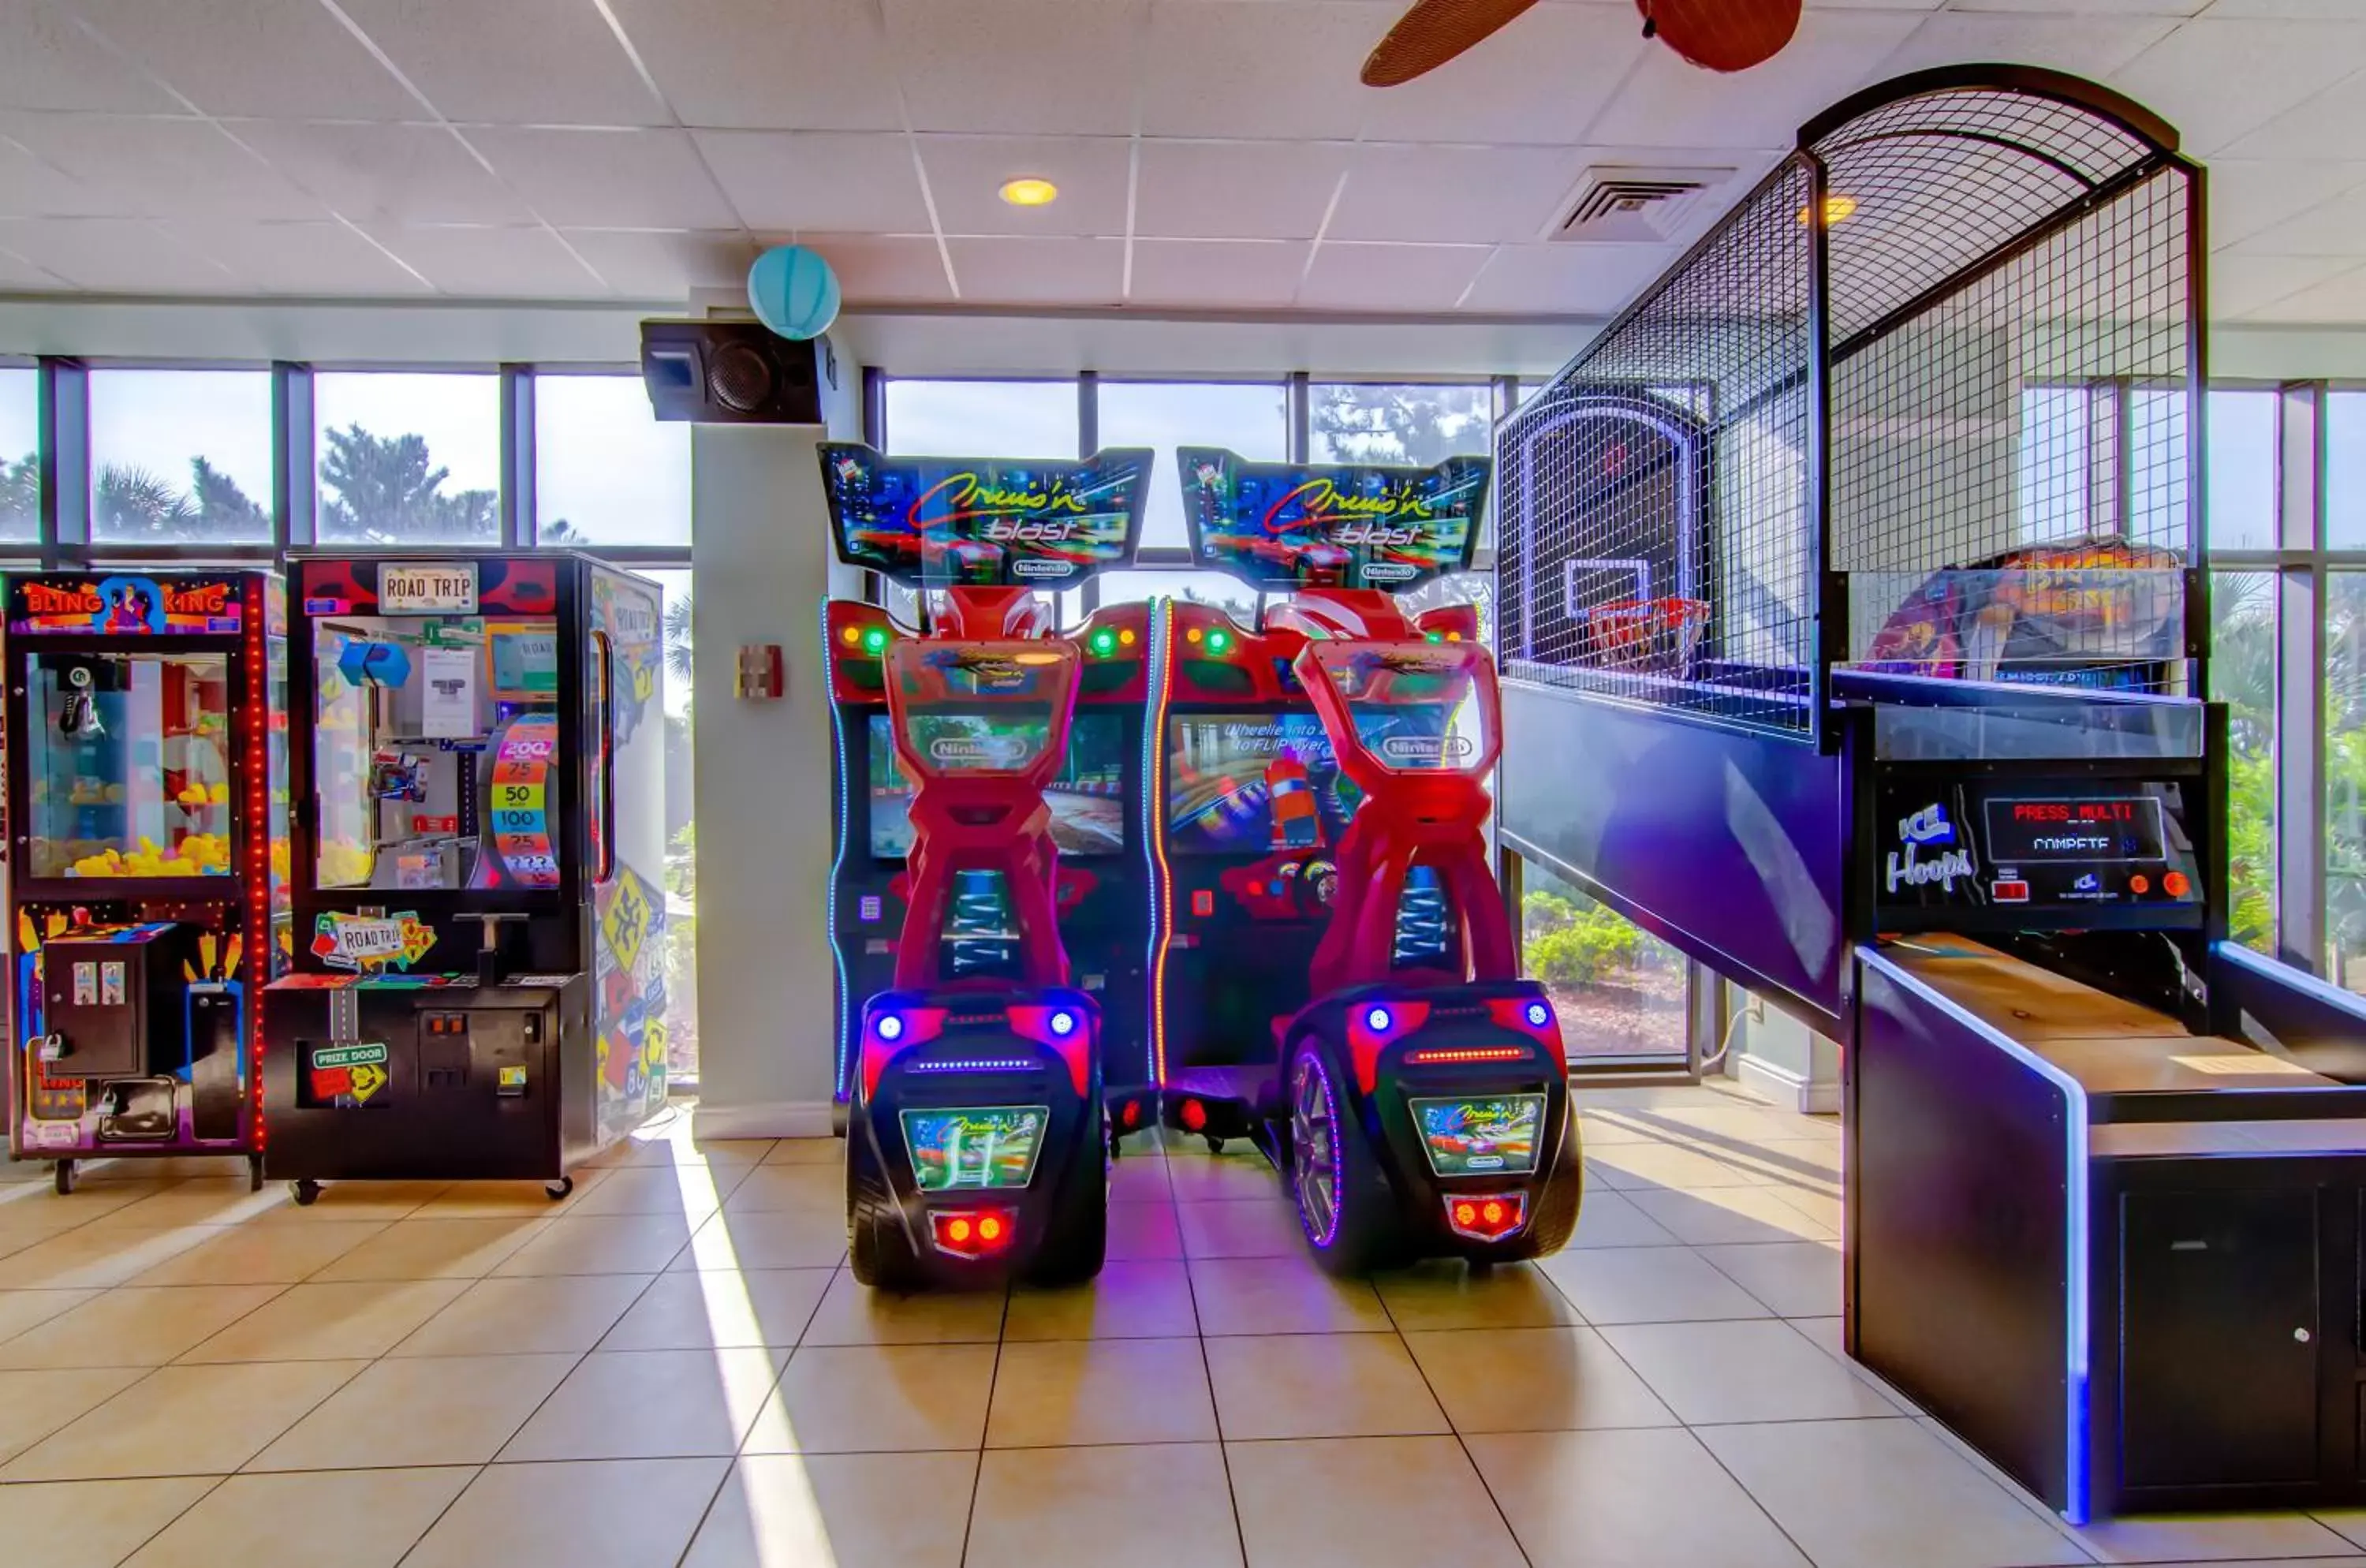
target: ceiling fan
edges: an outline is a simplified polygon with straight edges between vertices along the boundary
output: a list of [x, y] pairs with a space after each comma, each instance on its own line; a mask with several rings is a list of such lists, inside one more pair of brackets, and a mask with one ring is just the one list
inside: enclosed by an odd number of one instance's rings
[[[1635, 0], [1646, 38], [1657, 38], [1695, 65], [1727, 73], [1746, 70], [1774, 57], [1793, 39], [1801, 17], [1802, 0]], [[1434, 70], [1495, 33], [1536, 4], [1538, 0], [1417, 0], [1374, 49], [1363, 65], [1359, 77], [1366, 85], [1387, 86], [1403, 84]]]

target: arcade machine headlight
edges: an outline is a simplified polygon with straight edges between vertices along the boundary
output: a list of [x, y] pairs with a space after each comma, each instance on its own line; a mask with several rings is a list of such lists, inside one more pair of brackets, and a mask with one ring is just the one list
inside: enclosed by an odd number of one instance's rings
[[1543, 1028], [1549, 1022], [1551, 1015], [1549, 1007], [1541, 1001], [1530, 1001], [1523, 1011], [1527, 1021], [1533, 1027]]
[[1368, 1011], [1365, 1021], [1367, 1026], [1374, 1034], [1385, 1035], [1391, 1030], [1394, 1021], [1392, 1013], [1385, 1007], [1376, 1005]]
[[1066, 1009], [1056, 1009], [1049, 1014], [1048, 1026], [1054, 1036], [1065, 1040], [1074, 1034], [1078, 1021], [1076, 1014]]
[[899, 1040], [905, 1032], [905, 1024], [901, 1015], [889, 1013], [882, 1016], [876, 1021], [875, 1030], [880, 1039], [892, 1043]]
[[1493, 1242], [1517, 1232], [1526, 1221], [1526, 1194], [1516, 1191], [1505, 1193], [1448, 1195], [1445, 1200], [1448, 1225], [1455, 1234], [1475, 1240]]

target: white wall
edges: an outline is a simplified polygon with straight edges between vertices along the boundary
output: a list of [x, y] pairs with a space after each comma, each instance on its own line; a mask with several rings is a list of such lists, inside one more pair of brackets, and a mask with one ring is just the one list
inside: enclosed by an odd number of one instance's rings
[[[830, 806], [835, 790], [828, 683], [821, 663], [820, 604], [832, 593], [833, 554], [815, 447], [825, 433], [810, 427], [701, 425], [693, 433], [693, 646], [700, 651], [694, 676], [701, 1077], [698, 1130], [704, 1136], [816, 1136], [829, 1132], [833, 1077], [833, 970], [828, 943], [827, 904], [834, 853]], [[781, 646], [788, 679], [783, 701], [741, 700], [735, 694], [738, 649], [763, 642]], [[851, 434], [858, 421], [860, 373], [841, 355], [841, 382], [830, 434]]]

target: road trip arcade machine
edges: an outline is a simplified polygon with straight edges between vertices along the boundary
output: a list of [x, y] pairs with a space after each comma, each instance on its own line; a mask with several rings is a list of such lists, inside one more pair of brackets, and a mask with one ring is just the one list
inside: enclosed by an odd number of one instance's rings
[[268, 1169], [309, 1202], [324, 1179], [540, 1179], [563, 1198], [572, 1168], [658, 1110], [666, 1093], [659, 589], [580, 555], [552, 552], [371, 555], [299, 554], [293, 661], [296, 969], [265, 998]]
[[1307, 1235], [1325, 1266], [1347, 1272], [1408, 1255], [1451, 1253], [1489, 1259], [1531, 1256], [1560, 1247], [1575, 1219], [1578, 1162], [1557, 1024], [1539, 989], [1518, 979], [1506, 915], [1486, 864], [1482, 833], [1496, 736], [1493, 673], [1469, 604], [1406, 615], [1392, 596], [1468, 566], [1485, 498], [1488, 461], [1459, 457], [1432, 468], [1253, 464], [1216, 449], [1179, 454], [1196, 561], [1289, 598], [1270, 608], [1253, 635], [1206, 605], [1177, 604], [1159, 720], [1166, 752], [1160, 800], [1165, 870], [1155, 995], [1166, 1121], [1212, 1142], [1246, 1134], [1288, 1174]]
[[[855, 774], [873, 821], [840, 805], [842, 839], [875, 826], [883, 792], [860, 699], [884, 696], [889, 743], [902, 781], [905, 868], [877, 893], [845, 887], [844, 855], [832, 897], [878, 900], [856, 912], [853, 933], [894, 899], [891, 989], [848, 989], [840, 1002], [856, 1015], [848, 1125], [847, 1185], [851, 1264], [862, 1283], [884, 1287], [1087, 1279], [1102, 1266], [1106, 1197], [1101, 1005], [1073, 980], [1056, 909], [1064, 889], [1051, 784], [1076, 768], [1070, 731], [1087, 656], [1052, 630], [1053, 604], [1033, 587], [1081, 582], [1094, 570], [1132, 558], [1152, 460], [1149, 451], [1106, 452], [1079, 463], [978, 464], [888, 458], [862, 446], [825, 446], [820, 456], [839, 557], [916, 588], [931, 629], [905, 635], [863, 606], [833, 603], [828, 615], [841, 780]], [[1146, 644], [1110, 627], [1102, 653]], [[1122, 818], [1100, 831], [1121, 838]]]
[[[912, 590], [924, 614], [930, 592], [1001, 584], [1067, 591], [1132, 559], [1153, 464], [1149, 450], [1108, 451], [1078, 462], [888, 457], [858, 444], [826, 446], [822, 464], [840, 558]], [[1060, 852], [1056, 899], [1061, 936], [1076, 980], [1102, 1008], [1102, 1049], [1113, 1138], [1155, 1119], [1148, 1043], [1147, 962], [1151, 849], [1142, 818], [1144, 708], [1154, 664], [1146, 604], [1105, 606], [1067, 635], [1084, 656], [1065, 761], [1045, 787], [1052, 837]], [[824, 611], [839, 793], [829, 923], [839, 979], [836, 1042], [837, 1095], [841, 1108], [851, 1099], [862, 1000], [891, 984], [907, 902], [912, 784], [894, 745], [884, 680], [884, 656], [896, 642], [920, 634], [875, 604], [836, 599]], [[991, 934], [1008, 924], [990, 879], [972, 878], [955, 913], [982, 934], [956, 947], [960, 969], [1000, 953]]]
[[160, 1155], [245, 1155], [261, 1182], [254, 987], [284, 964], [287, 795], [284, 693], [286, 604], [280, 579], [265, 571], [25, 573], [7, 578], [7, 819], [16, 825], [7, 926], [12, 937], [11, 1155], [54, 1161], [58, 1190], [72, 1191], [78, 1159]]

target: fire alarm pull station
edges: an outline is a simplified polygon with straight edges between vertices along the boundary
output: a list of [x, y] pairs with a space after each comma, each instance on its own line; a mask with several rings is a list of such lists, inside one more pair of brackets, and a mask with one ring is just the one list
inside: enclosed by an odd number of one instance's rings
[[777, 700], [784, 694], [784, 678], [782, 648], [776, 644], [749, 644], [739, 648], [737, 672], [736, 694], [742, 699]]

